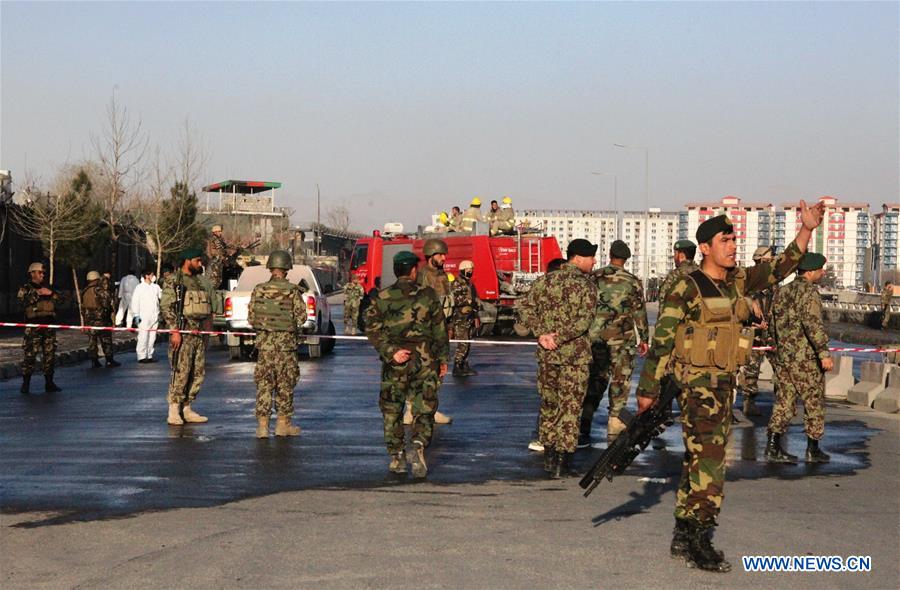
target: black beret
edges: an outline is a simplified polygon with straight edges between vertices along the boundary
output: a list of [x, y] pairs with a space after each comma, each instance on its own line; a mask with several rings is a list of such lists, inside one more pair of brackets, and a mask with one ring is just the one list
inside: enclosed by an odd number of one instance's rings
[[825, 264], [827, 260], [826, 257], [821, 254], [813, 252], [809, 252], [804, 254], [799, 263], [798, 270], [809, 271], [821, 269]]
[[574, 255], [578, 255], [588, 257], [596, 255], [597, 245], [591, 243], [587, 240], [581, 238], [570, 241], [567, 247], [567, 257], [571, 257]]
[[622, 259], [626, 260], [631, 257], [631, 252], [629, 247], [624, 241], [620, 240], [616, 240], [611, 244], [610, 251], [610, 256], [615, 258]]
[[690, 240], [685, 239], [681, 240], [675, 241], [674, 248], [675, 251], [680, 251], [693, 249], [696, 250], [696, 244]]
[[698, 228], [696, 234], [697, 242], [702, 243], [707, 242], [720, 232], [730, 234], [734, 231], [732, 222], [728, 216], [723, 214], [711, 218], [703, 222]]

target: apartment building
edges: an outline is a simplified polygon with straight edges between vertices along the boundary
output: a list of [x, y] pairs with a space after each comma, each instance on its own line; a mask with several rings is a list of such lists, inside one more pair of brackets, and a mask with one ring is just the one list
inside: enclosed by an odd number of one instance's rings
[[893, 281], [900, 279], [900, 204], [883, 204], [881, 212], [873, 215], [873, 243], [877, 245], [877, 256], [875, 260], [876, 283], [881, 286], [886, 278], [892, 278], [887, 274], [893, 271]]

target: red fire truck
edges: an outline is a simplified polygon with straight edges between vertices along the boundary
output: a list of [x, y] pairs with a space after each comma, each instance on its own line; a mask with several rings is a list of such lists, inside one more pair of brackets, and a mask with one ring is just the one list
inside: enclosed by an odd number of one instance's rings
[[360, 276], [366, 292], [375, 286], [376, 277], [380, 279], [380, 287], [387, 287], [396, 280], [392, 266], [393, 256], [401, 251], [412, 251], [424, 261], [422, 250], [426, 239], [438, 238], [447, 242], [449, 250], [444, 268], [447, 273], [456, 275], [459, 263], [464, 260], [471, 260], [474, 264], [473, 282], [482, 304], [481, 318], [482, 326], [481, 334], [512, 335], [515, 330], [514, 301], [529, 289], [532, 282], [545, 272], [550, 261], [562, 256], [556, 238], [539, 234], [519, 233], [512, 236], [499, 236], [475, 235], [468, 233], [447, 233], [410, 235], [401, 233], [392, 234], [375, 231], [372, 236], [357, 240], [351, 257], [350, 270]]

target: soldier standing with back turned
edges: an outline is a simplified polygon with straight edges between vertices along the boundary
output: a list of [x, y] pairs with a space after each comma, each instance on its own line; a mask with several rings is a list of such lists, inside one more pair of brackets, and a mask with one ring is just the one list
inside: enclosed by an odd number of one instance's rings
[[[45, 392], [52, 393], [62, 391], [53, 381], [57, 345], [55, 328], [25, 328], [23, 340], [23, 381], [20, 391], [24, 394], [30, 393], [30, 383], [38, 353], [42, 356], [43, 371], [45, 380]], [[65, 300], [58, 292], [44, 285], [44, 267], [41, 262], [31, 263], [28, 270], [30, 281], [21, 287], [17, 294], [17, 298], [24, 311], [25, 321], [29, 323], [48, 323], [55, 319], [56, 307]]]
[[660, 380], [669, 375], [680, 389], [678, 401], [681, 410], [682, 430], [685, 452], [675, 508], [676, 524], [670, 551], [672, 556], [684, 558], [690, 566], [710, 571], [727, 572], [731, 567], [722, 553], [712, 547], [711, 534], [721, 508], [725, 476], [725, 452], [731, 421], [731, 407], [737, 369], [747, 361], [753, 340], [753, 329], [741, 325], [751, 315], [746, 296], [779, 282], [795, 269], [805, 251], [813, 230], [820, 225], [825, 207], [821, 202], [810, 208], [800, 201], [801, 228], [795, 239], [778, 258], [769, 263], [747, 268], [737, 267], [734, 226], [725, 214], [703, 221], [697, 231], [697, 240], [704, 255], [701, 268], [676, 282], [662, 303], [650, 352], [643, 368], [637, 392], [639, 412], [647, 411], [656, 401], [661, 390]]
[[274, 404], [277, 415], [275, 436], [298, 436], [301, 428], [292, 424], [294, 389], [299, 378], [299, 364], [297, 352], [299, 330], [306, 318], [306, 307], [299, 287], [289, 282], [286, 277], [294, 262], [288, 251], [273, 251], [268, 258], [267, 267], [271, 272], [271, 280], [254, 287], [248, 308], [248, 322], [257, 332], [255, 345], [259, 353], [254, 376], [257, 389], [255, 414], [257, 418], [256, 438], [268, 438], [270, 418]]
[[676, 241], [673, 248], [673, 260], [675, 264], [675, 268], [667, 274], [660, 287], [657, 299], [660, 303], [665, 300], [668, 292], [678, 279], [683, 276], [700, 269], [694, 260], [697, 247], [695, 243], [690, 240], [685, 239]]
[[[99, 327], [113, 327], [114, 299], [108, 284], [97, 271], [90, 271], [87, 275], [87, 285], [82, 293], [82, 304], [84, 312], [84, 321], [86, 326]], [[111, 368], [121, 366], [113, 357], [113, 340], [111, 331], [103, 330], [90, 330], [88, 352], [93, 369], [101, 366], [99, 359], [99, 348], [101, 348], [106, 359], [106, 366]], [[129, 301], [126, 307], [131, 308]]]
[[344, 290], [345, 301], [344, 302], [344, 333], [348, 335], [356, 335], [356, 328], [359, 320], [360, 304], [365, 294], [357, 273], [350, 273], [350, 279]]
[[430, 443], [433, 433], [434, 415], [437, 409], [440, 380], [446, 373], [449, 354], [449, 346], [445, 319], [440, 302], [433, 289], [418, 284], [416, 280], [418, 256], [410, 252], [400, 252], [393, 257], [393, 270], [398, 279], [393, 285], [380, 291], [369, 306], [366, 319], [366, 335], [382, 360], [381, 389], [379, 403], [383, 416], [385, 442], [391, 458], [389, 469], [395, 473], [407, 473], [404, 426], [402, 416], [406, 402], [412, 403], [414, 419], [413, 432], [412, 475], [422, 479], [427, 473], [425, 450]]

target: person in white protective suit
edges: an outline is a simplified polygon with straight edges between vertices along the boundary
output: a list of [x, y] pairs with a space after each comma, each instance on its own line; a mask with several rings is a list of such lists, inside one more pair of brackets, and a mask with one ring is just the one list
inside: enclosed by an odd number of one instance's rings
[[118, 292], [119, 304], [115, 320], [117, 326], [122, 325], [124, 318], [126, 327], [132, 327], [133, 313], [129, 306], [135, 289], [140, 282], [133, 270], [129, 270], [128, 274], [123, 277], [119, 283]]
[[157, 362], [153, 357], [156, 334], [159, 323], [159, 316], [161, 289], [156, 283], [155, 271], [147, 270], [143, 272], [141, 283], [134, 290], [132, 297], [128, 306], [128, 311], [138, 323], [138, 334], [136, 350], [138, 363], [150, 363]]

